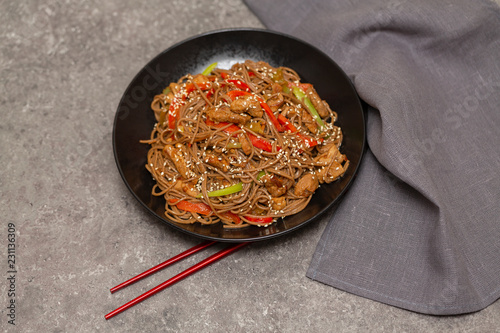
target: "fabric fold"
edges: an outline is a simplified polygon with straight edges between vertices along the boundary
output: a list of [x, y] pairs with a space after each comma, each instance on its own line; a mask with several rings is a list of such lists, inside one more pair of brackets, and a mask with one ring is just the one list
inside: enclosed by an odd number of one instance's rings
[[363, 161], [357, 178], [338, 209], [327, 216], [330, 220], [319, 242], [306, 276], [352, 293], [413, 311], [438, 315], [466, 313], [482, 309], [500, 297], [500, 175], [498, 171], [500, 164], [500, 65], [500, 9], [496, 3], [489, 1], [378, 0], [369, 2], [341, 0], [334, 1], [320, 0], [308, 2], [293, 0], [275, 2], [260, 0], [245, 0], [248, 6], [268, 28], [296, 36], [320, 48], [342, 67], [352, 80], [361, 98], [369, 105], [367, 121], [368, 151]]

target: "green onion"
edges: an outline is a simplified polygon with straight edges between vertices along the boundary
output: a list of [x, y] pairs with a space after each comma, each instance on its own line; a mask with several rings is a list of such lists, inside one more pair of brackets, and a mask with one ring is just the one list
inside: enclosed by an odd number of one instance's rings
[[298, 98], [299, 100], [303, 100], [304, 97], [306, 97], [306, 95], [304, 91], [300, 88], [295, 86], [293, 88], [293, 93], [297, 99]]
[[318, 124], [320, 128], [321, 131], [325, 125], [323, 121], [318, 113], [310, 99], [307, 97], [304, 98], [304, 103], [309, 109], [311, 113], [311, 114]]
[[282, 84], [283, 84], [285, 80], [284, 81], [283, 73], [281, 68], [278, 68], [274, 74], [272, 76], [272, 80], [277, 83]]
[[283, 91], [285, 94], [289, 94], [290, 92], [290, 90], [288, 86], [288, 82], [284, 79], [283, 72], [281, 68], [278, 68], [272, 77], [272, 80], [277, 83], [281, 86]]
[[159, 116], [158, 123], [161, 127], [162, 126], [166, 119], [167, 113], [167, 111], [161, 111]]
[[226, 146], [227, 149], [231, 149], [242, 148], [242, 146], [240, 142], [229, 142]]
[[260, 134], [264, 134], [264, 130], [261, 125], [260, 122], [254, 121], [252, 121], [246, 125], [244, 126], [249, 129], [255, 133]]
[[168, 85], [163, 91], [162, 93], [165, 95], [168, 95], [171, 91], [170, 87]]
[[[238, 183], [222, 189], [209, 192], [208, 193], [208, 197], [215, 197], [228, 195], [242, 191], [243, 187], [243, 184], [244, 183], [240, 182]], [[203, 194], [199, 194], [198, 196], [197, 194], [197, 198], [201, 198]]]
[[259, 172], [257, 176], [257, 180], [260, 180], [266, 173], [266, 171], [263, 171], [263, 170]]
[[202, 72], [202, 75], [206, 75], [205, 76], [209, 75], [212, 71], [217, 65], [219, 63], [215, 62], [211, 64]]
[[282, 87], [283, 92], [286, 94], [290, 94], [290, 90], [288, 86], [288, 84], [283, 84]]
[[318, 124], [320, 131], [322, 131], [325, 126], [325, 125], [310, 99], [307, 97], [305, 93], [301, 88], [297, 87], [293, 87], [293, 92], [296, 97], [300, 100], [304, 102], [312, 116]]

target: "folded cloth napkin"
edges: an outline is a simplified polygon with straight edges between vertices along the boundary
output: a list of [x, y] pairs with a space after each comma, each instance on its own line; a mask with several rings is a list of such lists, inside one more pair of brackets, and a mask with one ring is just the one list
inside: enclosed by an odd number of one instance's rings
[[355, 182], [336, 211], [327, 216], [330, 220], [320, 240], [307, 273], [309, 278], [361, 296], [413, 311], [437, 315], [466, 313], [482, 309], [500, 297], [500, 10], [497, 3], [485, 0], [472, 1], [468, 0], [319, 0], [315, 1], [293, 0], [278, 1], [246, 0], [247, 5], [269, 29], [294, 35], [320, 48], [339, 64], [351, 78], [361, 98], [368, 104], [367, 125], [368, 149]]

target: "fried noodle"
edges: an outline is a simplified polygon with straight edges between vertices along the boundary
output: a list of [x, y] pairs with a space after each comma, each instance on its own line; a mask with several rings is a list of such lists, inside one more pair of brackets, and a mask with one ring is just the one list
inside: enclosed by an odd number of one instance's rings
[[299, 75], [292, 69], [285, 67], [274, 67], [264, 62], [248, 61], [237, 63], [228, 70], [215, 68], [208, 73], [194, 75], [187, 75], [172, 83], [160, 94], [155, 96], [151, 106], [157, 121], [149, 139], [141, 141], [150, 145], [146, 167], [156, 181], [152, 191], [152, 195], [165, 197], [165, 215], [173, 222], [210, 224], [222, 222], [226, 228], [242, 227], [250, 225], [268, 226], [279, 218], [298, 213], [306, 207], [316, 189], [323, 183], [329, 183], [344, 175], [350, 161], [338, 151], [342, 141], [342, 131], [335, 123], [337, 115], [319, 96], [311, 84], [301, 83]]

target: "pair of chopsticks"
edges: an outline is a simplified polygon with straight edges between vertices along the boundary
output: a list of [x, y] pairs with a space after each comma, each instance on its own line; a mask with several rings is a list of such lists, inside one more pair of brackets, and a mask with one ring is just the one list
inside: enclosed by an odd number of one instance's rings
[[[189, 268], [134, 299], [105, 315], [105, 319], [107, 320], [161, 291], [192, 274], [236, 251], [249, 243], [240, 243], [232, 244], [216, 253], [210, 256]], [[206, 241], [191, 248], [148, 270], [114, 287], [109, 290], [113, 293], [130, 285], [172, 264], [198, 252], [216, 243], [216, 241]]]

